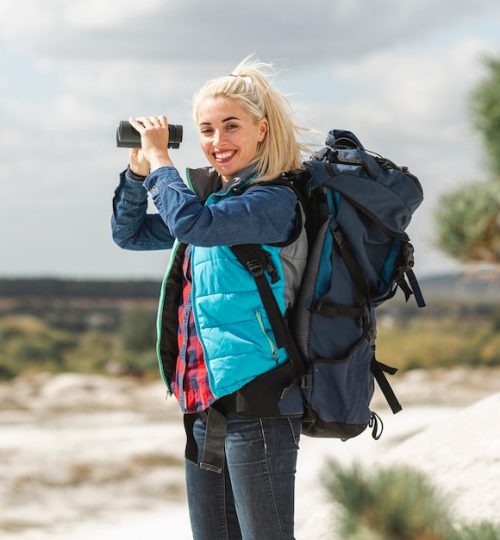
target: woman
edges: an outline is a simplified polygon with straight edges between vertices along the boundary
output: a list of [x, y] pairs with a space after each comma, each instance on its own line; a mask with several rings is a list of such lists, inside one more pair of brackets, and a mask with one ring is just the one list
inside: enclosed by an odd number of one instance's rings
[[[293, 539], [294, 483], [302, 410], [299, 388], [294, 388], [269, 411], [263, 404], [270, 401], [266, 380], [276, 381], [279, 368], [287, 365], [287, 350], [278, 348], [254, 281], [248, 270], [239, 263], [229, 246], [243, 244], [262, 244], [268, 258], [267, 271], [273, 274], [272, 290], [283, 313], [293, 305], [305, 264], [307, 242], [295, 193], [284, 185], [265, 185], [285, 171], [301, 168], [301, 149], [285, 97], [270, 86], [260, 64], [243, 61], [231, 74], [207, 82], [194, 98], [193, 114], [204, 153], [211, 167], [187, 171], [189, 188], [181, 179], [168, 154], [168, 126], [166, 116], [131, 119], [131, 124], [140, 132], [142, 148], [131, 150], [129, 168], [122, 173], [114, 200], [112, 224], [114, 241], [122, 248], [140, 250], [174, 248], [162, 289], [158, 323], [158, 350], [161, 373], [170, 393], [177, 397], [187, 425], [186, 474], [190, 516], [194, 539]], [[234, 396], [249, 389], [243, 416]], [[159, 214], [146, 214], [148, 192], [152, 197]]]

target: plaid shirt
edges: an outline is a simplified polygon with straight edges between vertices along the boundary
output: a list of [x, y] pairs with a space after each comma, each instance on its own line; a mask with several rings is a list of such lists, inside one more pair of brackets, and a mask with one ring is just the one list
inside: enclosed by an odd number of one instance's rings
[[190, 256], [190, 246], [187, 247], [183, 263], [183, 277], [182, 298], [178, 310], [179, 327], [178, 332], [178, 345], [179, 353], [176, 364], [176, 370], [171, 382], [172, 390], [178, 401], [183, 412], [188, 413], [198, 412], [207, 409], [216, 399], [209, 388], [208, 377], [201, 341], [197, 337], [192, 306], [191, 289]]

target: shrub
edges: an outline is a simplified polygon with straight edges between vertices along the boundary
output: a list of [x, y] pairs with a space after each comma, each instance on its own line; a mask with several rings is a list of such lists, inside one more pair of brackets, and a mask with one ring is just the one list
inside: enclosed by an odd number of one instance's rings
[[367, 472], [358, 465], [343, 470], [337, 463], [330, 462], [326, 469], [323, 482], [331, 501], [340, 505], [341, 513], [340, 531], [342, 540], [498, 540], [500, 536], [500, 526], [485, 522], [475, 525], [456, 527], [452, 518], [448, 499], [435, 488], [425, 475], [407, 467], [398, 467]]
[[138, 308], [134, 308], [124, 313], [122, 319], [120, 333], [124, 349], [133, 352], [138, 353], [150, 350], [155, 347], [156, 333], [156, 315], [155, 311], [147, 310]]
[[344, 470], [334, 463], [330, 463], [325, 483], [331, 499], [339, 503], [344, 511], [341, 523], [342, 531], [342, 538], [349, 539], [373, 538], [379, 540], [444, 540], [449, 530], [447, 506], [445, 502], [426, 478], [421, 474], [406, 468], [398, 468], [378, 471], [369, 475], [359, 466]]

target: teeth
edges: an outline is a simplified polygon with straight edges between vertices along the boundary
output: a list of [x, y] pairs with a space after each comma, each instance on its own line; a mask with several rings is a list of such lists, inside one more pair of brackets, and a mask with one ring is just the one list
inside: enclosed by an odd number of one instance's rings
[[228, 152], [219, 153], [215, 153], [216, 160], [217, 159], [226, 159], [232, 156], [234, 152], [235, 151], [226, 151]]

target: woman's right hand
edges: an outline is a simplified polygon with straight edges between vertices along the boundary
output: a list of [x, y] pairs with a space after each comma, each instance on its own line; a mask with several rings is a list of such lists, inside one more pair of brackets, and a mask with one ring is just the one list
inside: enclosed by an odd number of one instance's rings
[[149, 161], [145, 158], [144, 154], [141, 148], [130, 148], [129, 151], [129, 167], [131, 171], [135, 174], [139, 176], [148, 176], [150, 172], [150, 165]]
[[167, 116], [154, 116], [134, 118], [130, 117], [129, 122], [141, 134], [141, 149], [135, 152], [130, 152], [130, 164], [132, 172], [143, 171], [140, 173], [135, 173], [144, 176], [163, 166], [174, 166], [168, 154], [168, 147], [169, 133]]

